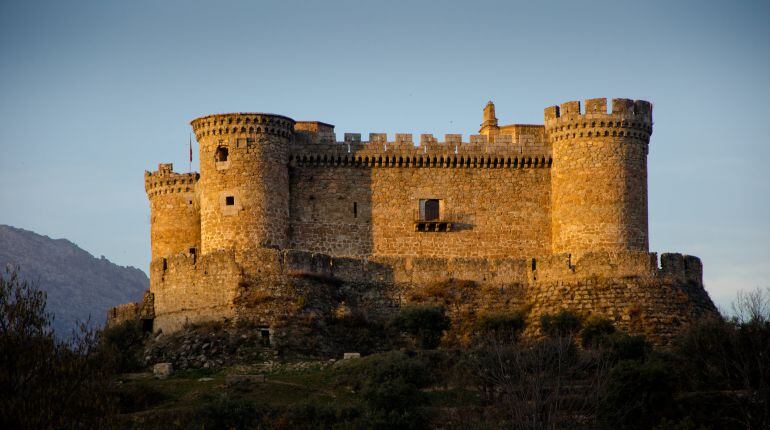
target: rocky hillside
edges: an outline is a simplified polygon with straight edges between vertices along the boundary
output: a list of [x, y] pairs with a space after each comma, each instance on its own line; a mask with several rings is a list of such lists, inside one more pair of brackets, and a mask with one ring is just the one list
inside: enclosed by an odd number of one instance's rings
[[66, 239], [53, 239], [33, 232], [0, 224], [0, 267], [4, 270], [7, 264], [20, 266], [22, 277], [36, 283], [39, 288], [47, 292], [48, 300], [48, 310], [55, 315], [54, 328], [59, 335], [66, 335], [74, 327], [77, 321], [85, 321], [90, 315], [92, 322], [101, 325], [105, 322], [107, 309], [117, 304], [138, 300], [149, 285], [148, 276], [138, 268], [120, 266], [112, 263], [104, 257], [97, 258]]

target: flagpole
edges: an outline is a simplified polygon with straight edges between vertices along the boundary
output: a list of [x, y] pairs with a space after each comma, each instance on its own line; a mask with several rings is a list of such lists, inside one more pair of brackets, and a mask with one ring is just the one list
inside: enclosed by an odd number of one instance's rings
[[192, 172], [191, 167], [193, 154], [192, 153], [191, 133], [190, 132], [188, 142], [189, 140], [189, 165], [188, 172], [190, 173]]

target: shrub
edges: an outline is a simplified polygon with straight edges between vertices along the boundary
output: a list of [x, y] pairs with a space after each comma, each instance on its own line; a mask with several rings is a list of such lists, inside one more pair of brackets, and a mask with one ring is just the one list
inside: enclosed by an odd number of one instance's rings
[[403, 307], [398, 314], [389, 321], [389, 326], [413, 336], [419, 345], [425, 349], [435, 349], [440, 343], [443, 332], [449, 328], [450, 324], [450, 319], [446, 316], [442, 307], [425, 305], [414, 305]]
[[205, 403], [197, 409], [196, 414], [199, 422], [202, 428], [214, 430], [222, 430], [256, 428], [261, 428], [260, 423], [265, 421], [265, 417], [269, 415], [270, 411], [260, 407], [254, 402], [243, 399], [235, 398], [225, 394], [214, 398]]
[[350, 428], [343, 424], [349, 424], [359, 419], [362, 414], [359, 409], [352, 407], [340, 407], [310, 403], [299, 403], [291, 406], [280, 416], [274, 420], [273, 426], [265, 426], [269, 428], [304, 429], [335, 428]]
[[615, 332], [616, 330], [612, 322], [608, 319], [596, 316], [592, 316], [586, 320], [581, 331], [581, 342], [583, 346], [587, 348], [592, 347], [596, 347], [606, 343], [607, 337]]
[[481, 315], [476, 323], [477, 331], [486, 338], [504, 342], [515, 342], [525, 327], [525, 320], [524, 315], [520, 312], [513, 312], [509, 313], [492, 313]]
[[713, 422], [724, 428], [770, 428], [770, 367], [767, 363], [770, 356], [770, 321], [760, 313], [754, 313], [747, 317], [741, 315], [731, 320], [716, 318], [704, 319], [692, 325], [675, 339], [673, 351], [677, 360], [677, 367], [683, 383], [682, 390], [706, 393], [721, 392], [719, 398], [708, 398], [704, 395], [688, 398], [688, 407], [701, 412], [692, 416], [701, 423], [705, 423], [704, 415], [710, 415]]
[[365, 406], [359, 425], [364, 428], [423, 428], [427, 418], [422, 407], [426, 404], [427, 400], [421, 389], [432, 383], [434, 378], [429, 365], [430, 358], [418, 355], [410, 355], [400, 352], [390, 352], [355, 360], [341, 367], [338, 382], [348, 385], [355, 391], [360, 392]]
[[617, 332], [605, 337], [606, 341], [605, 345], [606, 349], [609, 354], [610, 361], [614, 363], [623, 360], [634, 360], [641, 361], [646, 359], [652, 350], [652, 346], [647, 341], [644, 336], [639, 335], [635, 336], [631, 336], [625, 333]]
[[391, 342], [391, 338], [388, 334], [383, 324], [369, 320], [362, 316], [354, 314], [331, 319], [327, 325], [327, 335], [329, 343], [333, 345], [336, 352], [359, 352], [365, 355], [384, 350], [390, 346]]
[[354, 391], [359, 391], [366, 383], [377, 384], [399, 378], [404, 378], [416, 386], [422, 388], [433, 382], [432, 372], [429, 366], [429, 359], [421, 355], [396, 351], [391, 351], [354, 360], [344, 361], [339, 369], [337, 382], [351, 386]]
[[550, 337], [564, 337], [571, 336], [580, 331], [582, 323], [580, 317], [567, 310], [563, 310], [556, 314], [546, 314], [541, 317], [541, 328], [543, 333]]
[[129, 320], [115, 326], [107, 328], [102, 333], [101, 346], [102, 352], [111, 360], [116, 372], [132, 372], [140, 370], [143, 366], [141, 360], [141, 356], [146, 336], [142, 329], [141, 322], [137, 320]]
[[667, 364], [659, 360], [650, 360], [645, 362], [631, 361], [623, 361], [617, 364], [610, 372], [602, 397], [599, 412], [601, 421], [607, 428], [646, 429], [652, 428], [665, 418], [670, 418], [675, 415], [674, 398], [674, 375], [668, 368]]
[[114, 396], [110, 395], [109, 388], [111, 371], [97, 349], [99, 336], [85, 324], [66, 341], [55, 338], [51, 328], [52, 317], [45, 311], [46, 297], [44, 293], [19, 277], [18, 271], [8, 269], [4, 274], [0, 274], [0, 388], [0, 428], [105, 428], [111, 424], [115, 410]]
[[150, 384], [142, 383], [130, 383], [116, 390], [119, 410], [122, 413], [130, 413], [149, 409], [159, 404], [168, 398], [165, 394]]
[[489, 343], [468, 353], [465, 363], [469, 378], [465, 384], [476, 384], [478, 396], [487, 403], [489, 410], [501, 420], [500, 428], [534, 429], [547, 428], [573, 428], [578, 427], [576, 418], [589, 421], [595, 412], [597, 391], [604, 377], [605, 369], [595, 354], [587, 355], [577, 348], [569, 337], [540, 339], [536, 341], [511, 344]]

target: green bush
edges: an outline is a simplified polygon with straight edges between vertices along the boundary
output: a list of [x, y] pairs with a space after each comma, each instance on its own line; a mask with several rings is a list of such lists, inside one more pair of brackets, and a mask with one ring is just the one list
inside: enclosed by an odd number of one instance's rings
[[770, 322], [770, 317], [755, 312], [751, 317], [728, 320], [721, 318], [704, 319], [693, 324], [675, 339], [673, 352], [682, 385], [679, 390], [697, 394], [685, 397], [688, 409], [693, 411], [692, 418], [700, 424], [714, 423], [717, 428], [770, 428]]
[[109, 389], [112, 371], [98, 349], [99, 333], [89, 329], [86, 322], [66, 340], [56, 339], [51, 328], [52, 316], [45, 312], [46, 294], [20, 278], [17, 271], [8, 269], [4, 274], [0, 272], [0, 388], [0, 428], [6, 429], [27, 428], [108, 428], [113, 421], [115, 410], [115, 399]]
[[360, 391], [362, 386], [369, 383], [376, 384], [399, 378], [405, 378], [418, 387], [422, 388], [433, 382], [434, 378], [430, 368], [432, 361], [425, 355], [395, 351], [391, 351], [354, 360], [345, 360], [340, 367], [337, 379], [338, 383], [351, 386], [354, 391]]
[[326, 327], [328, 340], [336, 352], [359, 352], [365, 355], [380, 351], [387, 350], [392, 345], [391, 338], [384, 325], [375, 321], [372, 321], [360, 315], [347, 315], [345, 316], [333, 318], [328, 322]]
[[360, 393], [364, 403], [363, 414], [360, 419], [360, 426], [364, 428], [423, 428], [427, 419], [423, 406], [427, 404], [427, 399], [421, 390], [435, 381], [432, 366], [435, 362], [434, 358], [426, 355], [408, 354], [401, 352], [390, 352], [351, 361], [340, 368], [337, 382], [348, 386], [354, 391]]
[[262, 428], [260, 425], [265, 421], [269, 420], [272, 411], [255, 403], [255, 402], [233, 397], [223, 394], [212, 399], [199, 406], [196, 412], [196, 415], [201, 427], [207, 430], [220, 430]]
[[129, 413], [146, 410], [158, 405], [169, 398], [168, 396], [150, 384], [142, 383], [130, 383], [121, 387], [116, 391], [118, 402], [119, 411], [122, 413]]
[[591, 316], [584, 323], [580, 334], [583, 347], [592, 348], [606, 344], [607, 337], [615, 332], [616, 330], [612, 322], [608, 319], [596, 316]]
[[425, 405], [426, 401], [425, 395], [412, 383], [403, 377], [374, 384], [367, 384], [361, 393], [366, 405], [365, 413], [363, 417], [365, 428], [383, 428], [415, 429], [424, 428], [427, 421], [426, 412], [420, 407]]
[[565, 337], [574, 335], [580, 331], [582, 324], [581, 318], [568, 310], [563, 310], [556, 314], [546, 314], [542, 316], [540, 320], [541, 324], [541, 329], [544, 334], [550, 337]]
[[479, 317], [476, 323], [476, 329], [481, 335], [488, 339], [494, 339], [498, 341], [509, 342], [515, 342], [523, 331], [525, 327], [525, 316], [520, 312], [511, 312], [507, 313], [494, 313], [484, 314]]
[[649, 429], [660, 423], [662, 419], [676, 417], [676, 411], [674, 399], [675, 388], [674, 384], [675, 376], [667, 364], [660, 360], [650, 360], [645, 362], [633, 361], [621, 361], [611, 370], [602, 395], [599, 411], [599, 418], [606, 428], [642, 429]]
[[101, 345], [102, 352], [111, 360], [114, 367], [117, 372], [133, 372], [141, 370], [143, 366], [141, 360], [141, 356], [146, 338], [146, 336], [142, 329], [141, 322], [137, 320], [129, 320], [115, 326], [104, 329], [102, 334]]
[[352, 423], [361, 419], [362, 413], [360, 410], [354, 407], [338, 407], [330, 405], [324, 405], [309, 403], [301, 403], [290, 406], [281, 415], [274, 420], [273, 426], [264, 426], [270, 428], [305, 429], [316, 429], [323, 428], [327, 429], [336, 428], [350, 428]]
[[408, 333], [416, 340], [420, 347], [427, 349], [435, 349], [440, 343], [443, 332], [450, 327], [450, 319], [445, 315], [443, 307], [425, 305], [413, 305], [403, 307], [389, 322], [389, 326], [399, 331]]
[[605, 346], [612, 363], [624, 360], [635, 360], [640, 361], [645, 360], [652, 351], [652, 347], [642, 335], [632, 336], [621, 332], [617, 332], [610, 335], [605, 338]]

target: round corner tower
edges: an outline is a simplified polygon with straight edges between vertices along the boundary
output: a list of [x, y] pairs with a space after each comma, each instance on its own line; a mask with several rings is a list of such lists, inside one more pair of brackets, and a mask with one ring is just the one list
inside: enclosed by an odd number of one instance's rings
[[256, 113], [211, 114], [191, 121], [199, 144], [201, 178], [199, 186], [201, 221], [201, 245], [203, 254], [222, 249], [230, 249], [236, 251], [236, 256], [259, 247], [284, 248], [287, 238], [289, 202], [288, 156], [295, 120], [280, 115]]
[[648, 251], [647, 159], [649, 139], [652, 132], [652, 107], [649, 102], [640, 100], [613, 99], [611, 113], [607, 113], [607, 99], [586, 99], [585, 112], [581, 112], [580, 101], [572, 101], [545, 109], [545, 128], [553, 152], [552, 181], [552, 253], [569, 253], [577, 256], [594, 251]]
[[200, 247], [201, 234], [198, 201], [196, 194], [196, 187], [199, 177], [198, 173], [190, 173], [182, 174], [173, 172], [173, 164], [159, 164], [158, 172], [145, 172], [145, 189], [150, 202], [151, 214], [151, 260], [182, 253], [195, 253]]

